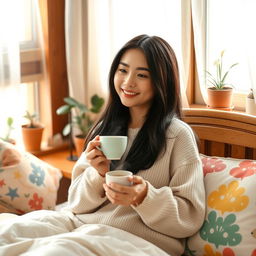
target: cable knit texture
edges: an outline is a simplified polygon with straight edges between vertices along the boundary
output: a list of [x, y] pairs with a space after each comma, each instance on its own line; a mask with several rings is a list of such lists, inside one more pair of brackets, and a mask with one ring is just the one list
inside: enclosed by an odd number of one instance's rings
[[[103, 185], [105, 179], [98, 174], [97, 171], [86, 162], [86, 156], [84, 152], [75, 165], [72, 174], [72, 180], [69, 192], [69, 208], [82, 223], [101, 223], [122, 229], [141, 237], [153, 243], [173, 256], [177, 256], [182, 254], [184, 250], [185, 238], [194, 234], [199, 229], [203, 222], [205, 213], [205, 195], [202, 166], [193, 132], [187, 124], [174, 118], [167, 132], [167, 148], [165, 152], [160, 155], [152, 167], [146, 170], [139, 171], [137, 175], [142, 177], [148, 182], [148, 192], [143, 202], [137, 207], [132, 206], [126, 207], [111, 204], [104, 194]], [[129, 129], [128, 134], [128, 146], [124, 157], [126, 156], [138, 132], [138, 129]]]

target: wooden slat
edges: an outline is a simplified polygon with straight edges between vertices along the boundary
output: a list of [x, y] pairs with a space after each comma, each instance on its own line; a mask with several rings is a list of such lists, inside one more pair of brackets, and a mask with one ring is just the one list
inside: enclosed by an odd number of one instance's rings
[[196, 124], [197, 125], [191, 124], [191, 126], [196, 133], [199, 137], [201, 139], [210, 140], [208, 141], [224, 142], [229, 144], [233, 144], [237, 145], [250, 147], [255, 148], [256, 146], [256, 132], [255, 134], [247, 133], [249, 132], [234, 129], [230, 129], [222, 127], [217, 127], [208, 125], [204, 125]]
[[205, 152], [205, 140], [200, 140], [199, 148], [199, 152], [203, 154], [207, 154]]
[[210, 153], [213, 156], [223, 156], [224, 158], [225, 154], [225, 145], [224, 143], [216, 142], [211, 142]]
[[253, 149], [253, 159], [255, 159], [256, 161], [256, 149]]
[[183, 109], [183, 120], [191, 126], [201, 141], [200, 152], [207, 155], [225, 156], [226, 157], [243, 158], [256, 159], [256, 117], [242, 113], [230, 111], [225, 111], [209, 109]]
[[245, 158], [245, 147], [234, 145], [232, 145], [231, 150], [231, 157], [236, 158]]

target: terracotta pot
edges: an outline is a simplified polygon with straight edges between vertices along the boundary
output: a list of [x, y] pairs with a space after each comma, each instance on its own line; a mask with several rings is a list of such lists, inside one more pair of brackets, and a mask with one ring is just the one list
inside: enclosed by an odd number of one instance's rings
[[78, 157], [80, 157], [81, 153], [82, 154], [84, 146], [85, 138], [78, 135], [74, 137], [74, 143], [76, 151]]
[[213, 88], [209, 87], [211, 88], [207, 88], [208, 98], [208, 107], [211, 108], [225, 109], [229, 110], [232, 109], [232, 99], [233, 89], [231, 88], [226, 88], [221, 90], [217, 90]]
[[35, 152], [40, 151], [41, 147], [42, 136], [44, 128], [43, 126], [32, 128], [27, 127], [27, 125], [23, 125], [22, 128], [22, 133], [24, 145], [26, 150], [30, 152]]

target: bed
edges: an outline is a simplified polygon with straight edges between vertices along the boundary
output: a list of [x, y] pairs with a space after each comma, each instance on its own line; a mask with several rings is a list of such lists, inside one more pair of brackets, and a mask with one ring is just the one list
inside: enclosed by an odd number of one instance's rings
[[[210, 256], [214, 255], [231, 256], [256, 256], [256, 160], [256, 117], [237, 112], [221, 111], [209, 109], [183, 109], [183, 114], [182, 118], [187, 124], [191, 126], [198, 139], [198, 145], [203, 166], [207, 203], [205, 219], [202, 228], [195, 234], [187, 238], [184, 255], [187, 256]], [[95, 240], [87, 240], [88, 255], [155, 255], [159, 256], [168, 255], [149, 243], [123, 231], [101, 225], [95, 225], [94, 229], [84, 230], [77, 230], [83, 236], [94, 234]], [[119, 232], [119, 241], [109, 240], [111, 234]], [[74, 242], [74, 251], [70, 245], [69, 255], [73, 255], [77, 246]], [[70, 238], [63, 235], [63, 241], [68, 242]], [[113, 244], [118, 244], [118, 247], [113, 250]], [[101, 246], [94, 247], [100, 242]], [[64, 191], [62, 186], [58, 190]], [[104, 254], [104, 250], [107, 250], [108, 254]], [[100, 233], [104, 238], [97, 236]]]
[[238, 112], [233, 112], [208, 109], [183, 109], [183, 120], [191, 126], [196, 133], [200, 140], [199, 148], [201, 153], [208, 155], [213, 155], [229, 157], [251, 159], [256, 159], [256, 117]]
[[256, 117], [254, 116], [241, 113], [209, 109], [183, 109], [183, 120], [191, 126], [198, 138], [198, 145], [203, 165], [207, 204], [206, 214], [204, 223], [200, 230], [195, 234], [187, 239], [186, 250], [185, 255], [192, 256], [203, 255], [208, 256], [212, 255], [235, 256], [256, 256], [256, 160], [256, 121]]

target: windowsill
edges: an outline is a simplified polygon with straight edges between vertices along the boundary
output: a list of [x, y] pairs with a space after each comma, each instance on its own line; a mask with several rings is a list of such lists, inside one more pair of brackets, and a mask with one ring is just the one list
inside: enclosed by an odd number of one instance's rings
[[[192, 108], [197, 108], [206, 109], [208, 108], [207, 105], [203, 104], [190, 104], [189, 107]], [[245, 113], [245, 109], [243, 108], [244, 109], [236, 108], [232, 109], [234, 110], [230, 110], [230, 111], [242, 113]], [[227, 111], [229, 111], [228, 109]]]

